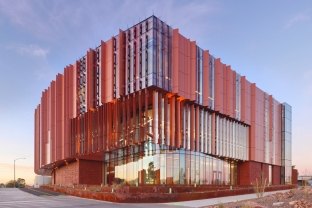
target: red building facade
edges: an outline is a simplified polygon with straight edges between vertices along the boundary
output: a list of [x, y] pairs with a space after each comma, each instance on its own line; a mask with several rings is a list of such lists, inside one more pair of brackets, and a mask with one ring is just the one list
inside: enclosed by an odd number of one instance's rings
[[87, 54], [71, 65], [65, 67], [63, 74], [58, 74], [47, 89], [42, 92], [41, 102], [35, 110], [35, 173], [40, 174], [51, 174], [54, 184], [101, 184], [126, 183], [131, 185], [156, 184], [218, 184], [249, 185], [262, 173], [273, 184], [291, 183], [291, 108], [287, 103], [282, 104], [242, 76], [235, 72], [231, 67], [198, 46], [195, 41], [191, 41], [180, 34], [178, 29], [173, 29], [157, 18], [153, 16], [114, 36], [94, 49], [88, 49]]

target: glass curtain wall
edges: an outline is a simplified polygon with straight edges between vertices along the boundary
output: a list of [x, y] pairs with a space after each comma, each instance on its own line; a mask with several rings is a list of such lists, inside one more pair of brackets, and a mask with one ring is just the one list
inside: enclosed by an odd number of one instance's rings
[[291, 183], [292, 173], [292, 161], [291, 163], [292, 156], [291, 152], [292, 140], [292, 128], [291, 130], [292, 122], [292, 110], [290, 105], [286, 103], [283, 103], [282, 106], [282, 169], [281, 174], [282, 184], [289, 184]]
[[175, 184], [190, 185], [194, 184], [205, 185], [209, 185], [213, 184], [220, 185], [235, 185], [236, 181], [237, 163], [234, 161], [229, 161], [218, 159], [202, 153], [181, 149], [172, 150], [164, 146], [161, 147], [150, 142], [145, 142], [144, 144], [137, 146], [131, 146], [109, 152], [105, 154], [104, 169], [104, 182], [108, 184], [116, 183], [118, 184], [123, 183], [131, 185], [154, 184]]
[[126, 42], [126, 60], [125, 71], [126, 75], [125, 84], [126, 95], [130, 94], [150, 86], [157, 86], [167, 91], [171, 91], [171, 55], [172, 33], [172, 28], [160, 20], [153, 16], [146, 20], [132, 27], [125, 31], [126, 37], [125, 44]]
[[85, 56], [82, 58], [77, 62], [79, 67], [78, 68], [78, 78], [77, 91], [79, 103], [78, 110], [78, 114], [80, 115], [86, 112], [87, 107], [86, 96], [87, 98], [86, 82], [87, 78], [86, 63], [86, 58]]
[[215, 92], [214, 88], [215, 72], [215, 59], [211, 54], [209, 57], [209, 101], [208, 106], [210, 109], [214, 109], [214, 90]]

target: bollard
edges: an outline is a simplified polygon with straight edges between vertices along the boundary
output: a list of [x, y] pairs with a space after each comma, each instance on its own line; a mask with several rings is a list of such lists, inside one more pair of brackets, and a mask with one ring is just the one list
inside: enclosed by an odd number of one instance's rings
[[172, 188], [169, 188], [169, 194], [172, 194]]

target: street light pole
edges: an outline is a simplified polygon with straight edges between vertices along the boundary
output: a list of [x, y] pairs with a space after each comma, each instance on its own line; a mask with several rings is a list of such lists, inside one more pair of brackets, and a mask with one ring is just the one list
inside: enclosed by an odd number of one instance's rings
[[18, 160], [23, 159], [27, 159], [25, 158], [18, 158], [14, 159], [14, 188], [16, 188], [15, 175], [15, 161]]

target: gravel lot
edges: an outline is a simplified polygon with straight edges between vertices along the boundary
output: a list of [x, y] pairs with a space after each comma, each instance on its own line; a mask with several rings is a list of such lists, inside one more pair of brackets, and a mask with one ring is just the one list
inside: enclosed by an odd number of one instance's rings
[[302, 187], [304, 188], [295, 189], [282, 193], [277, 193], [267, 196], [260, 198], [255, 199], [236, 202], [223, 204], [220, 204], [212, 206], [207, 206], [207, 208], [219, 208], [223, 207], [230, 208], [268, 208], [272, 207], [283, 208], [290, 208], [288, 207], [297, 208], [311, 208], [312, 206], [312, 188], [310, 187]]

